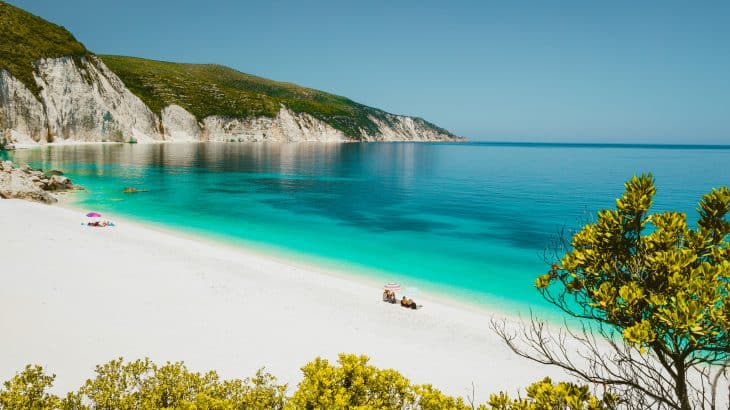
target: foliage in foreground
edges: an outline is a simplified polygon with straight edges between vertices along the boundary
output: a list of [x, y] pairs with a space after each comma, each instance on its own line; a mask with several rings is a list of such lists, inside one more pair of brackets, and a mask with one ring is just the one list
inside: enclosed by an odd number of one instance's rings
[[490, 397], [489, 404], [493, 410], [551, 410], [555, 409], [578, 410], [590, 410], [613, 409], [619, 404], [617, 398], [610, 394], [606, 394], [601, 400], [590, 393], [588, 386], [582, 386], [571, 383], [562, 382], [555, 384], [548, 377], [543, 380], [533, 384], [526, 389], [527, 397], [523, 398], [513, 399], [503, 392]]
[[[656, 191], [652, 175], [633, 176], [625, 185], [625, 193], [616, 202], [616, 209], [600, 211], [596, 222], [587, 224], [573, 236], [569, 245], [559, 248], [551, 270], [537, 279], [536, 286], [545, 298], [568, 314], [588, 322], [581, 333], [566, 329], [556, 336], [547, 331], [544, 323], [535, 319], [519, 338], [500, 325], [495, 327], [516, 353], [542, 363], [558, 366], [589, 382], [612, 386], [638, 408], [681, 409], [717, 409], [717, 394], [726, 395], [719, 389], [721, 380], [726, 381], [730, 351], [730, 224], [726, 219], [730, 206], [730, 192], [727, 187], [713, 189], [699, 201], [697, 229], [689, 228], [685, 213], [668, 211], [649, 213]], [[570, 339], [583, 350], [578, 353], [565, 342]]]
[[191, 372], [183, 363], [167, 363], [159, 367], [148, 359], [124, 362], [121, 358], [96, 367], [96, 375], [77, 390], [61, 398], [49, 392], [56, 375], [47, 375], [40, 366], [28, 366], [5, 384], [0, 391], [0, 409], [67, 410], [93, 410], [172, 409], [187, 410], [280, 409], [404, 409], [438, 410], [443, 409], [465, 410], [477, 408], [481, 410], [599, 410], [611, 408], [612, 399], [608, 396], [602, 401], [589, 393], [588, 387], [565, 383], [554, 383], [548, 378], [527, 388], [527, 397], [514, 399], [503, 393], [492, 395], [488, 403], [480, 405], [466, 404], [463, 399], [448, 396], [430, 385], [415, 385], [395, 370], [378, 368], [369, 364], [366, 356], [340, 354], [337, 364], [318, 358], [302, 367], [304, 377], [291, 397], [286, 396], [287, 385], [278, 384], [275, 377], [260, 369], [253, 378], [222, 380], [215, 371], [204, 373]]

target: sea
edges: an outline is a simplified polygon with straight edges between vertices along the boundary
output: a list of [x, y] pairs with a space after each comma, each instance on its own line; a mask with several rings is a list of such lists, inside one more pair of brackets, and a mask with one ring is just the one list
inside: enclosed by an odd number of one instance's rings
[[[398, 282], [415, 296], [443, 297], [475, 306], [494, 307], [522, 314], [553, 311], [534, 288], [535, 278], [549, 269], [549, 263], [565, 251], [557, 245], [583, 224], [593, 221], [598, 210], [614, 207], [626, 180], [637, 174], [652, 173], [658, 186], [653, 209], [687, 211], [689, 222], [695, 224], [697, 201], [713, 187], [730, 185], [730, 146], [512, 143], [292, 143], [288, 144], [238, 143], [101, 144], [49, 146], [0, 154], [21, 164], [62, 171], [87, 190], [72, 196], [73, 205], [81, 210], [123, 217], [232, 245], [253, 248], [298, 263], [312, 264], [375, 283]], [[138, 193], [124, 193], [126, 187], [137, 189]]]

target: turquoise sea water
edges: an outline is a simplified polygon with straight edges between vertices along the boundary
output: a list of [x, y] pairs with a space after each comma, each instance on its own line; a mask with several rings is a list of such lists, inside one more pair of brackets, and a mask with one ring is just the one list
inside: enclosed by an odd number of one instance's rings
[[[623, 189], [623, 182], [636, 173], [653, 172], [659, 186], [654, 208], [687, 210], [692, 221], [698, 198], [713, 186], [730, 185], [730, 147], [571, 145], [481, 143], [255, 144], [228, 143], [203, 143], [199, 144], [93, 145], [48, 147], [9, 153], [13, 160], [37, 167], [60, 169], [89, 190], [75, 199], [85, 209], [116, 214], [223, 240], [257, 246], [287, 257], [320, 263], [339, 270], [418, 287], [421, 293], [444, 295], [470, 302], [526, 312], [528, 308], [547, 308], [533, 288], [534, 277], [546, 271], [543, 253], [562, 228], [576, 228], [602, 208], [611, 207]], [[136, 194], [121, 193], [126, 185], [150, 191]]]

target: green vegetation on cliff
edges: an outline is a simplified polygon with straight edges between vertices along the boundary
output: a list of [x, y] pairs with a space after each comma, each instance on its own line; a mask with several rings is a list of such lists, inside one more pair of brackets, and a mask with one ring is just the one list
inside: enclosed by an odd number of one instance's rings
[[[248, 118], [261, 116], [274, 117], [279, 112], [281, 104], [298, 113], [307, 113], [354, 138], [360, 138], [362, 129], [372, 136], [378, 132], [378, 126], [370, 117], [390, 124], [390, 115], [383, 111], [360, 104], [343, 97], [289, 83], [274, 81], [240, 72], [220, 65], [174, 63], [119, 56], [100, 56], [106, 65], [119, 76], [128, 88], [145, 102], [157, 114], [166, 106], [173, 104], [181, 106], [201, 120], [207, 116], [216, 115], [235, 118]], [[447, 136], [452, 134], [420, 119], [425, 127], [440, 131]]]
[[[176, 104], [190, 112], [199, 120], [214, 115], [231, 118], [276, 117], [282, 105], [297, 113], [306, 113], [328, 124], [351, 138], [358, 139], [363, 138], [363, 132], [372, 136], [379, 134], [379, 127], [376, 121], [394, 125], [394, 116], [381, 110], [357, 103], [347, 98], [288, 83], [274, 81], [240, 72], [220, 65], [174, 63], [119, 56], [100, 56], [103, 61], [124, 83], [135, 94], [154, 112], [159, 113], [165, 106]], [[0, 0], [0, 69], [5, 69], [39, 97], [40, 88], [33, 78], [34, 63], [44, 58], [72, 57], [76, 61], [93, 54], [66, 29]], [[449, 132], [419, 118], [414, 118], [420, 127], [451, 136]]]
[[11, 74], [37, 95], [40, 90], [33, 77], [33, 63], [43, 58], [50, 58], [69, 57], [80, 58], [91, 53], [66, 29], [4, 2], [0, 1], [0, 68], [8, 70]]

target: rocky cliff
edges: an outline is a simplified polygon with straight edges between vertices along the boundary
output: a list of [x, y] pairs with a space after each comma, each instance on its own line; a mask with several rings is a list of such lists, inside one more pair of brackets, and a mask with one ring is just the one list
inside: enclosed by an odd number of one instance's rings
[[0, 70], [0, 127], [9, 143], [21, 146], [49, 143], [110, 141], [115, 142], [133, 141], [141, 142], [164, 141], [299, 141], [340, 142], [357, 140], [374, 141], [427, 141], [456, 140], [454, 136], [427, 126], [423, 121], [410, 117], [387, 114], [387, 121], [371, 116], [370, 120], [377, 124], [377, 132], [371, 133], [361, 129], [360, 138], [349, 136], [329, 124], [306, 113], [294, 112], [282, 104], [274, 117], [262, 116], [250, 118], [240, 118], [212, 115], [198, 121], [194, 115], [174, 103], [164, 107], [159, 115], [152, 112], [143, 101], [127, 89], [122, 81], [98, 57], [90, 56], [77, 60], [67, 57], [41, 60], [36, 63], [34, 78], [41, 91], [38, 97], [6, 70]]
[[118, 56], [97, 56], [90, 52], [65, 29], [0, 1], [0, 27], [5, 35], [0, 37], [0, 139], [17, 146], [51, 143], [95, 142], [212, 141], [321, 141], [437, 141], [462, 139], [422, 119], [392, 114], [354, 102], [346, 98], [288, 83], [278, 82], [246, 74], [223, 66], [172, 63]]
[[138, 142], [171, 141], [350, 141], [344, 134], [306, 114], [293, 113], [283, 106], [275, 118], [261, 117], [244, 119], [210, 116], [200, 122], [191, 114], [181, 107], [173, 104], [164, 108], [158, 117], [137, 97], [128, 90], [117, 76], [113, 73], [97, 57], [91, 56], [77, 62], [70, 58], [46, 59], [37, 62], [35, 79], [41, 90], [38, 100], [27, 87], [5, 70], [0, 70], [0, 127], [11, 144], [23, 146], [53, 142], [121, 142], [134, 140]]

